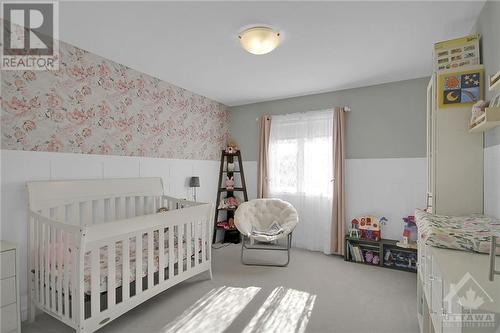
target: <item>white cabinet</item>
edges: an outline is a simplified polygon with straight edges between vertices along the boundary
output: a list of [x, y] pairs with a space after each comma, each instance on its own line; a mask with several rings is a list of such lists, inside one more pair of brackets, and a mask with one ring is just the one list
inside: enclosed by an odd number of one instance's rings
[[[469, 133], [468, 125], [471, 113], [471, 106], [446, 108], [440, 109], [437, 104], [437, 94], [441, 93], [437, 84], [437, 74], [435, 73], [430, 80], [427, 90], [427, 159], [428, 163], [427, 170], [428, 174], [427, 181], [427, 208], [431, 213], [446, 215], [466, 215], [483, 212], [483, 133]], [[470, 67], [470, 69], [481, 69], [482, 65]]]
[[[489, 260], [488, 255], [472, 253], [462, 251], [443, 249], [427, 246], [419, 242], [418, 246], [419, 260], [417, 284], [417, 299], [418, 319], [421, 333], [493, 333], [500, 329], [500, 284], [496, 281], [490, 281], [488, 276]], [[479, 307], [473, 310], [463, 309], [457, 297], [462, 297], [470, 289], [477, 293], [477, 297], [482, 297], [484, 301]], [[471, 314], [491, 314], [494, 321], [491, 327], [480, 327], [483, 323], [469, 323], [466, 315]], [[500, 256], [496, 256], [496, 261], [500, 266]]]
[[20, 332], [21, 328], [20, 321], [19, 289], [18, 275], [17, 249], [15, 245], [4, 241], [0, 241], [0, 314], [1, 321], [0, 328], [0, 333], [7, 333]]

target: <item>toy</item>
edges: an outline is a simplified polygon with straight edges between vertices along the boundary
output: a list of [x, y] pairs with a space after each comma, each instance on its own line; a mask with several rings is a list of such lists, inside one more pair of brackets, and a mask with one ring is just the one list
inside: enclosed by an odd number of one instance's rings
[[384, 217], [379, 219], [373, 216], [362, 216], [352, 220], [351, 224], [353, 229], [359, 230], [359, 237], [362, 239], [377, 241], [381, 239], [381, 232], [380, 228], [381, 224], [386, 224], [384, 223], [388, 220]]
[[366, 252], [365, 253], [365, 262], [370, 263], [372, 263], [374, 256], [373, 251], [368, 251]]
[[235, 228], [234, 218], [229, 218], [228, 223], [229, 229], [235, 229], [236, 227]]
[[225, 186], [226, 186], [226, 190], [230, 191], [234, 190], [234, 178], [232, 175], [229, 179], [229, 177], [226, 177]]
[[233, 162], [229, 162], [231, 163], [227, 163], [227, 171], [229, 172], [233, 172], [235, 169], [235, 163]]
[[398, 242], [397, 245], [403, 247], [409, 247], [416, 248], [417, 234], [417, 227], [416, 223], [415, 218], [414, 216], [406, 216], [408, 217], [403, 217], [403, 220], [405, 224], [403, 234], [403, 238], [402, 242]]
[[350, 228], [349, 231], [349, 237], [354, 238], [359, 238], [359, 233], [358, 229], [352, 228]]
[[390, 266], [394, 265], [394, 261], [395, 261], [394, 257], [391, 251], [389, 250], [388, 249], [385, 253], [384, 258], [384, 265], [389, 266]]
[[373, 257], [372, 262], [374, 265], [378, 265], [380, 261], [380, 260], [379, 256], [375, 254]]
[[471, 125], [475, 124], [479, 119], [485, 112], [485, 108], [487, 104], [485, 101], [481, 100], [477, 101], [472, 107], [471, 113], [472, 113], [471, 117], [470, 122]]
[[227, 143], [227, 145], [225, 151], [228, 154], [235, 154], [238, 150], [238, 148], [235, 141], [233, 139], [229, 139]]
[[218, 208], [221, 209], [232, 209], [237, 208], [239, 204], [239, 200], [237, 198], [233, 197], [230, 197], [226, 198], [222, 201], [220, 203]]

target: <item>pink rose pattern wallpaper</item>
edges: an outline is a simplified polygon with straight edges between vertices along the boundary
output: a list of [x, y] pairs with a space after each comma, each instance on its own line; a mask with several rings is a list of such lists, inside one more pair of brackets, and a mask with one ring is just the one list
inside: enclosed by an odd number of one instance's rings
[[60, 69], [56, 71], [2, 71], [2, 83], [1, 145], [3, 149], [114, 155], [140, 156], [187, 159], [219, 160], [221, 150], [225, 145], [228, 133], [228, 122], [226, 106], [158, 79], [65, 43], [60, 42], [61, 58]]

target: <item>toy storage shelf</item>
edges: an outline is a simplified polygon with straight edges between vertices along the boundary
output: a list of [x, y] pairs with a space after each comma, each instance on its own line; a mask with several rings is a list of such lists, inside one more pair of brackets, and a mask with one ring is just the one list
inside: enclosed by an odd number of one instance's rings
[[[352, 237], [345, 235], [345, 249], [344, 260], [360, 264], [375, 266], [416, 273], [416, 264], [412, 267], [400, 267], [393, 264], [389, 266], [384, 257], [389, 250], [395, 253], [403, 253], [417, 257], [417, 250], [412, 248], [404, 248], [397, 245], [398, 240], [382, 239], [378, 241], [368, 240]], [[363, 261], [356, 261], [356, 260], [351, 253], [349, 244], [350, 245], [358, 246], [363, 251], [371, 251], [379, 256], [380, 259], [377, 265]]]
[[469, 127], [469, 132], [471, 133], [484, 132], [495, 127], [500, 126], [500, 107], [494, 107], [490, 108], [486, 108], [484, 114], [480, 117], [472, 124]]

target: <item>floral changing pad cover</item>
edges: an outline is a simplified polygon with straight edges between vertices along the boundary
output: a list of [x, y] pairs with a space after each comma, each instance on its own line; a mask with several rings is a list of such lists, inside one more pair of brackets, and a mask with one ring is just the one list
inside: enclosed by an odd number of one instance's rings
[[[489, 253], [490, 249], [491, 236], [494, 230], [500, 232], [500, 220], [483, 215], [457, 216], [436, 215], [420, 210], [416, 210], [415, 215], [420, 239], [424, 241], [426, 245], [444, 248], [454, 249], [473, 252]], [[497, 249], [497, 255], [500, 255], [500, 249]]]

